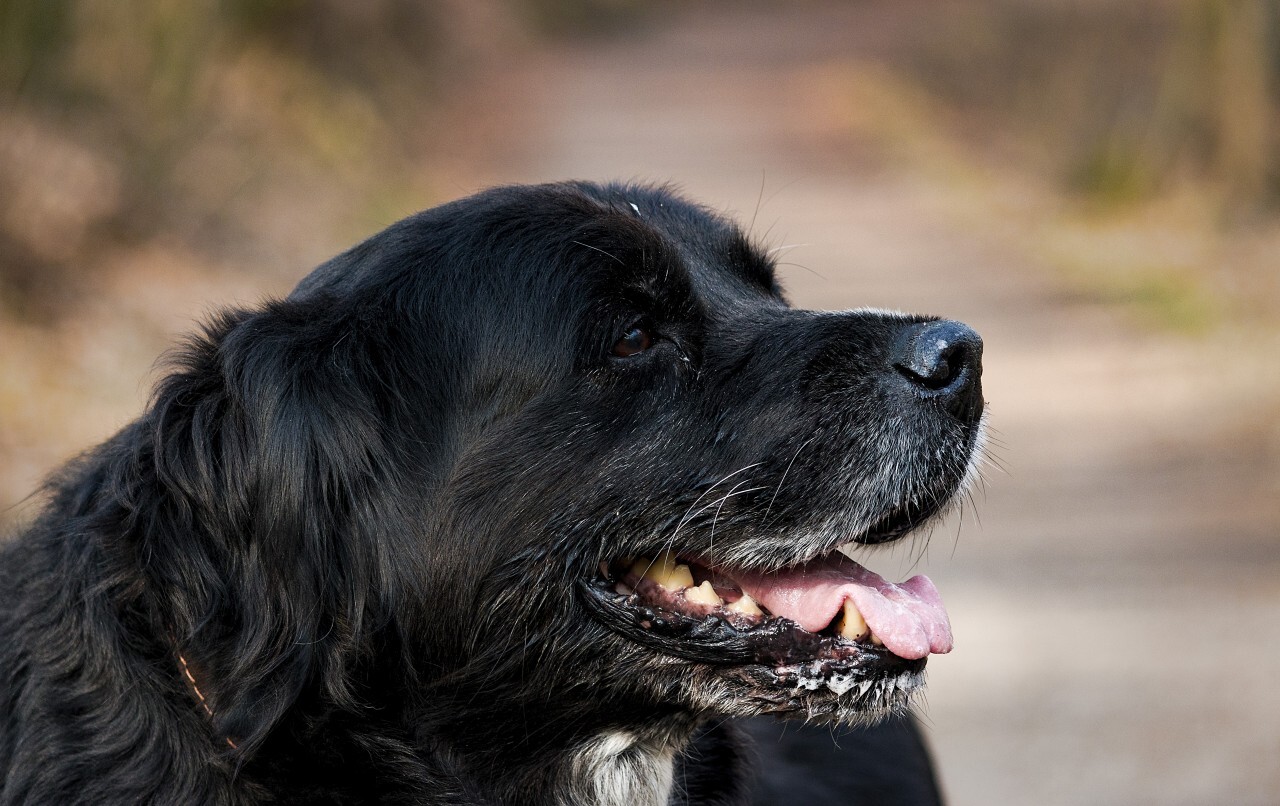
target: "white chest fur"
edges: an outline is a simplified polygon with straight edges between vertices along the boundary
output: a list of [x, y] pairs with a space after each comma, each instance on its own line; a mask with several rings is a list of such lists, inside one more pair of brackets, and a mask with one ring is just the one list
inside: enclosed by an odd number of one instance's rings
[[648, 746], [632, 735], [622, 731], [613, 731], [601, 735], [581, 748], [572, 761], [569, 779], [561, 789], [559, 800], [563, 806], [590, 804], [602, 806], [664, 806], [668, 803], [673, 783], [674, 763], [674, 748]]

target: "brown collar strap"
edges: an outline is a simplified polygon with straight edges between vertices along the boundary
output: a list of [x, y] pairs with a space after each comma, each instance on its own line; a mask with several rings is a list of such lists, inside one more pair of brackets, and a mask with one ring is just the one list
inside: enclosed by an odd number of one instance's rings
[[[214, 713], [207, 700], [200, 690], [195, 677], [191, 671], [188, 663], [181, 653], [176, 654], [184, 675], [189, 683], [191, 689], [194, 693], [203, 709], [212, 720]], [[229, 738], [225, 738], [226, 743], [233, 749], [238, 749], [236, 743]]]

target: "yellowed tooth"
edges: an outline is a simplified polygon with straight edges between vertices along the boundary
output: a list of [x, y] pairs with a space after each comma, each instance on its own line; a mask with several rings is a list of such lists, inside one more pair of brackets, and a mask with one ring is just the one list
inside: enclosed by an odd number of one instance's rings
[[687, 565], [679, 564], [672, 571], [667, 581], [662, 584], [670, 590], [681, 590], [694, 586], [694, 580], [690, 569]]
[[636, 559], [630, 568], [630, 572], [637, 577], [643, 577], [653, 564], [648, 558], [641, 556]]
[[723, 600], [716, 593], [710, 581], [706, 580], [701, 585], [694, 587], [689, 587], [685, 592], [685, 599], [690, 602], [715, 606], [719, 606], [724, 604]]
[[691, 571], [687, 565], [677, 563], [674, 555], [669, 552], [663, 552], [643, 569], [639, 567], [644, 559], [639, 560], [634, 568], [640, 571], [643, 577], [651, 580], [666, 589], [672, 591], [679, 591], [693, 586], [694, 582]]
[[845, 599], [842, 612], [837, 618], [836, 628], [839, 635], [845, 638], [857, 640], [866, 636], [869, 632], [866, 622], [859, 610], [851, 599]]
[[748, 595], [744, 593], [739, 599], [727, 605], [725, 608], [733, 612], [754, 616], [760, 616], [764, 613], [754, 600]]
[[876, 646], [884, 646], [883, 641], [879, 637], [872, 633], [870, 639], [871, 643]]

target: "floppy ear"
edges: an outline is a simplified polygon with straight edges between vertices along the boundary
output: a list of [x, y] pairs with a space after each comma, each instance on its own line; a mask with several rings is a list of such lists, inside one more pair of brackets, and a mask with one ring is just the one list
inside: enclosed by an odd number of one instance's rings
[[394, 537], [378, 531], [390, 529], [394, 482], [384, 416], [388, 396], [372, 367], [376, 326], [320, 296], [271, 304], [258, 312], [223, 315], [181, 358], [182, 367], [162, 384], [150, 414], [154, 466], [164, 514], [145, 530], [147, 568], [163, 591], [176, 647], [199, 672], [202, 692], [209, 701], [217, 734], [232, 739], [241, 754], [251, 753], [300, 694], [312, 686], [336, 706], [351, 705], [350, 667], [367, 643], [372, 621], [385, 612]]

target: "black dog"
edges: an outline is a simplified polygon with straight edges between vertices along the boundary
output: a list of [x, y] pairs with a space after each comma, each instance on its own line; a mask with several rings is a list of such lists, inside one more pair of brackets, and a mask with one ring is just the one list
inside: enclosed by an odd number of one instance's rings
[[903, 708], [921, 681], [926, 655], [951, 648], [946, 615], [925, 577], [894, 586], [837, 553], [837, 547], [897, 540], [947, 506], [973, 473], [981, 445], [980, 339], [958, 323], [871, 311], [828, 313], [792, 310], [783, 300], [769, 259], [729, 222], [660, 188], [566, 184], [498, 189], [409, 218], [317, 269], [285, 300], [222, 316], [184, 350], [144, 416], [54, 478], [42, 517], [0, 554], [0, 762], [3, 803], [737, 803], [749, 797], [746, 757], [725, 717], [770, 714], [841, 724], [867, 723]]

